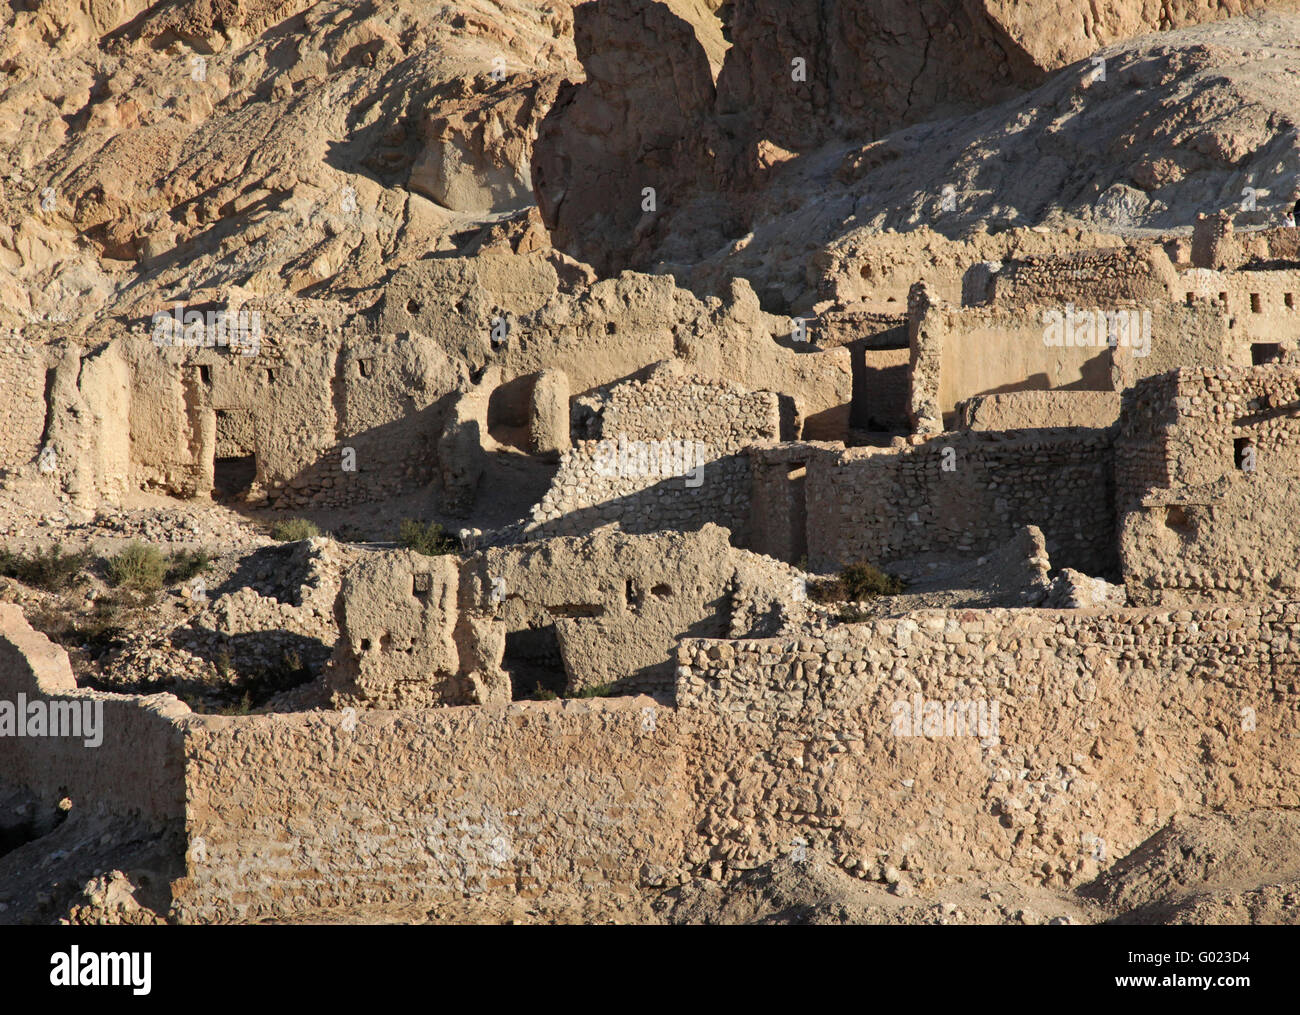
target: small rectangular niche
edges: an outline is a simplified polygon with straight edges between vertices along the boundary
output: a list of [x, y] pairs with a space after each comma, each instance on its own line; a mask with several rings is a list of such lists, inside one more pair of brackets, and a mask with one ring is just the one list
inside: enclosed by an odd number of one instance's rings
[[1280, 343], [1251, 343], [1251, 354], [1252, 364], [1256, 366], [1280, 362], [1282, 357], [1282, 351]]
[[1234, 465], [1238, 470], [1253, 471], [1255, 457], [1253, 440], [1248, 437], [1234, 438]]

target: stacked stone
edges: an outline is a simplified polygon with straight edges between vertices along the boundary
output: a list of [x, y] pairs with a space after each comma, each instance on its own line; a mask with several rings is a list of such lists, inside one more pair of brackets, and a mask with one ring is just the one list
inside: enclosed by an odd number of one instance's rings
[[602, 435], [605, 439], [658, 440], [698, 441], [705, 444], [711, 453], [718, 456], [738, 451], [750, 444], [779, 437], [779, 409], [777, 395], [768, 391], [749, 392], [723, 381], [696, 377], [684, 380], [666, 380], [634, 381], [619, 385], [612, 390], [603, 413]]
[[[890, 866], [916, 872], [1008, 868], [1049, 885], [1067, 886], [1089, 880], [1108, 861], [1129, 851], [1191, 802], [1243, 806], [1242, 793], [1273, 805], [1300, 751], [1288, 734], [1300, 717], [1300, 686], [1283, 685], [1279, 699], [1274, 674], [1300, 663], [1300, 602], [1184, 610], [932, 610], [840, 628], [825, 637], [684, 641], [678, 649], [678, 709], [727, 726], [733, 743], [761, 742], [773, 765], [764, 779], [748, 783], [738, 767], [706, 756], [701, 787], [702, 832], [713, 835], [708, 860], [743, 870], [796, 837], [833, 849], [856, 874], [880, 878]], [[936, 704], [935, 723], [910, 725], [916, 702]], [[1223, 764], [1249, 767], [1246, 781], [1222, 779]], [[1216, 766], [1205, 768], [1206, 735], [1213, 737]], [[1300, 799], [1293, 785], [1282, 793], [1289, 807]]]
[[[532, 521], [526, 530], [529, 537], [578, 534], [606, 524], [619, 524], [626, 532], [641, 533], [667, 529], [692, 530], [711, 522], [743, 533], [749, 516], [751, 473], [748, 457], [740, 452], [750, 444], [779, 436], [779, 404], [772, 392], [747, 392], [719, 380], [660, 378], [617, 385], [604, 404], [600, 441], [581, 441], [562, 456], [560, 469], [550, 489], [532, 512]], [[646, 474], [620, 474], [619, 440], [646, 445]], [[670, 444], [669, 457], [685, 469], [669, 476], [662, 470], [664, 444]], [[699, 464], [698, 486], [690, 475]], [[629, 460], [638, 460], [633, 447]]]
[[816, 570], [832, 569], [862, 559], [880, 564], [942, 549], [969, 556], [987, 551], [1009, 540], [1023, 526], [1036, 525], [1045, 532], [1054, 563], [1100, 574], [1114, 568], [1114, 527], [1112, 479], [1112, 433], [1101, 429], [1063, 429], [1004, 433], [949, 433], [930, 438], [915, 436], [889, 449], [863, 448], [816, 454], [809, 459], [807, 488], [809, 559]]
[[1111, 305], [1118, 300], [1141, 300], [1154, 296], [1167, 296], [1153, 280], [1151, 265], [1140, 249], [1122, 248], [1114, 250], [1084, 251], [1061, 255], [1031, 256], [1005, 263], [992, 279], [992, 302], [1001, 305], [1054, 305], [1072, 302], [1078, 305]]

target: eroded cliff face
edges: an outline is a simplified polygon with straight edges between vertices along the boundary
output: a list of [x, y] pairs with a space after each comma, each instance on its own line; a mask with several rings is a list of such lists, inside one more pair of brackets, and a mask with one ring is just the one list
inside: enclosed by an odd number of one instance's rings
[[65, 0], [7, 10], [0, 25], [0, 320], [9, 325], [149, 314], [170, 294], [223, 299], [233, 289], [266, 296], [301, 292], [368, 305], [393, 268], [434, 251], [455, 251], [486, 226], [531, 206], [530, 148], [537, 124], [563, 78], [581, 72], [573, 55], [571, 10], [566, 0], [481, 2], [444, 6], [406, 2], [361, 5], [300, 0], [76, 3]]
[[540, 130], [533, 162], [533, 183], [542, 216], [559, 248], [593, 253], [592, 266], [605, 274], [628, 262], [644, 263], [663, 237], [664, 216], [656, 214], [659, 206], [674, 201], [689, 181], [706, 182], [713, 176], [706, 142], [716, 100], [708, 58], [691, 24], [660, 3], [619, 0], [609, 4], [584, 4], [575, 9], [574, 41], [588, 78], [584, 84], [565, 83]]
[[801, 293], [820, 286], [813, 261], [853, 231], [931, 228], [955, 237], [977, 228], [1067, 224], [1100, 229], [1177, 228], [1250, 186], [1283, 202], [1298, 151], [1287, 67], [1300, 63], [1292, 13], [1272, 12], [1114, 44], [1096, 52], [1098, 44], [1193, 20], [1217, 20], [1237, 7], [1124, 8], [1123, 16], [1100, 18], [1046, 3], [1013, 9], [968, 3], [910, 4], [740, 0], [719, 10], [734, 43], [711, 90], [706, 57], [687, 24], [654, 0], [616, 0], [574, 8], [575, 30], [588, 81], [565, 86], [541, 125], [533, 156], [533, 183], [555, 246], [609, 274], [625, 269], [668, 271], [698, 291], [710, 290], [739, 274], [749, 279], [772, 312], [788, 312]]

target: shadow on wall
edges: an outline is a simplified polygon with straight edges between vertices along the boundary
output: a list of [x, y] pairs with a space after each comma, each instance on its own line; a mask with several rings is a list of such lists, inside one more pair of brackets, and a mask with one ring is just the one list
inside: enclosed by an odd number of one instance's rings
[[[601, 604], [544, 605], [518, 596], [508, 597], [500, 620], [507, 627], [502, 667], [509, 675], [513, 700], [529, 699], [544, 691], [557, 696], [575, 696], [599, 687], [602, 697], [649, 694], [668, 706], [674, 704], [676, 644], [683, 638], [719, 638], [728, 636], [731, 620], [731, 596], [725, 591], [699, 603], [699, 616], [683, 625], [673, 600], [696, 598], [699, 589], [674, 588], [670, 582], [656, 582], [645, 588], [642, 578], [628, 577], [622, 611], [615, 606], [612, 614]], [[633, 651], [634, 662], [620, 661], [619, 673], [602, 685], [591, 673], [603, 672], [592, 646], [620, 645], [628, 649], [628, 631], [638, 630], [641, 647], [657, 640], [663, 649], [646, 662], [646, 653]]]
[[[206, 449], [212, 499], [246, 515], [257, 506], [280, 511], [340, 507], [379, 501], [417, 491], [438, 481], [439, 439], [453, 394], [448, 394], [430, 406], [393, 421], [338, 438], [333, 447], [315, 452], [313, 458], [292, 473], [271, 478], [265, 450], [223, 438], [227, 419], [246, 410], [216, 410], [218, 443]], [[266, 492], [266, 505], [248, 503], [246, 498], [256, 481]], [[260, 427], [254, 441], [265, 441], [265, 430]]]
[[713, 523], [731, 531], [731, 546], [746, 548], [750, 539], [751, 498], [750, 464], [748, 454], [738, 453], [707, 461], [701, 467], [699, 486], [687, 486], [688, 476], [672, 476], [625, 494], [587, 505], [567, 506], [559, 519], [532, 523], [526, 530], [528, 540], [557, 536], [585, 535], [601, 527], [616, 524], [627, 534], [644, 534], [667, 530], [691, 532]]

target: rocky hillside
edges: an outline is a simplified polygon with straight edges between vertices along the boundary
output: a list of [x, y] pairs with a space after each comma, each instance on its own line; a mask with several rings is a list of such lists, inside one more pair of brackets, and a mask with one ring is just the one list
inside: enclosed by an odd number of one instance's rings
[[[552, 241], [529, 214], [536, 192], [556, 246], [606, 273], [669, 263], [697, 288], [717, 289], [734, 272], [752, 278], [773, 307], [798, 301], [810, 253], [856, 230], [934, 224], [948, 186], [955, 195], [954, 229], [985, 219], [1025, 224], [1059, 215], [1143, 225], [1177, 225], [1198, 207], [1294, 171], [1295, 142], [1286, 100], [1297, 70], [1292, 21], [1240, 19], [1110, 49], [1107, 79], [1086, 85], [1087, 57], [1097, 45], [1238, 13], [1259, 3], [1124, 4], [1102, 11], [1080, 1], [901, 4], [756, 0], [610, 0], [576, 8], [572, 0], [460, 0], [454, 4], [204, 0], [53, 0], [6, 5], [0, 34], [0, 325], [142, 316], [170, 303], [291, 293], [373, 306], [395, 268], [433, 253], [472, 252], [489, 243], [523, 253]], [[643, 187], [657, 188], [657, 213], [641, 212]]]
[[[653, 25], [661, 44], [645, 47], [644, 33], [620, 4], [577, 10], [579, 51], [587, 70], [587, 83], [566, 87], [542, 126], [533, 168], [539, 201], [556, 246], [606, 272], [626, 268], [671, 270], [690, 286], [709, 289], [738, 274], [751, 279], [771, 311], [785, 310], [818, 284], [808, 271], [817, 251], [886, 231], [930, 227], [951, 236], [1018, 226], [1080, 226], [1110, 231], [1189, 226], [1198, 212], [1240, 207], [1247, 187], [1254, 193], [1258, 222], [1274, 222], [1295, 202], [1300, 146], [1294, 95], [1300, 76], [1300, 16], [1273, 11], [1121, 42], [1047, 76], [1043, 56], [1019, 62], [1039, 70], [1017, 78], [1014, 60], [978, 70], [948, 62], [925, 79], [932, 87], [947, 74], [982, 84], [989, 99], [1008, 93], [997, 81], [1042, 81], [1020, 96], [960, 117], [932, 120], [876, 137], [874, 128], [914, 117], [905, 103], [894, 115], [868, 123], [854, 112], [865, 95], [873, 111], [889, 107], [889, 88], [864, 82], [855, 88], [821, 89], [812, 75], [804, 85], [770, 70], [781, 91], [744, 105], [771, 110], [758, 118], [731, 112], [727, 91], [728, 62], [714, 91], [709, 86], [704, 54], [691, 51], [685, 29], [665, 12]], [[796, 52], [779, 36], [767, 36], [768, 54]], [[658, 206], [652, 215], [642, 210], [644, 188], [654, 188]], [[937, 98], [924, 106], [930, 115], [945, 107]]]

